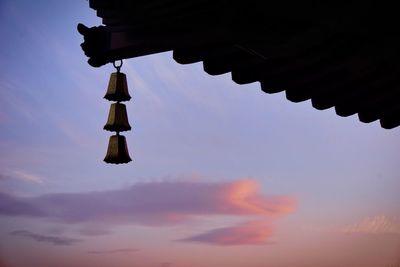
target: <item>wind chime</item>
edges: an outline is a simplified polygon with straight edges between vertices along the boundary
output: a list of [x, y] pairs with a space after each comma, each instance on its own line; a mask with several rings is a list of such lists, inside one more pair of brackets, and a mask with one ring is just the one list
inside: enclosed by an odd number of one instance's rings
[[122, 102], [131, 100], [131, 96], [129, 95], [126, 77], [124, 73], [120, 72], [123, 63], [121, 59], [119, 67], [114, 61], [112, 65], [116, 68], [117, 72], [112, 73], [109, 82], [106, 94], [104, 98], [110, 101], [116, 101], [110, 107], [107, 123], [104, 127], [104, 130], [115, 132], [117, 134], [110, 136], [107, 153], [104, 159], [105, 162], [115, 164], [127, 163], [131, 161], [128, 151], [125, 136], [119, 134], [124, 131], [130, 131], [131, 127], [129, 123], [125, 104], [120, 103]]

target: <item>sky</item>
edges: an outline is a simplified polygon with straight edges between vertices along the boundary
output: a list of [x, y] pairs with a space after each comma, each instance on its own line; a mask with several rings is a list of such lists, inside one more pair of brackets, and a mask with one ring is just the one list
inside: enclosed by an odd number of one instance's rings
[[262, 92], [259, 83], [238, 86], [232, 81], [230, 74], [211, 76], [205, 73], [201, 63], [181, 65], [173, 61], [171, 52], [125, 60], [121, 71], [126, 73], [132, 100], [126, 103], [132, 131], [125, 133], [132, 161], [128, 164], [112, 165], [103, 162], [110, 133], [102, 130], [107, 118], [110, 103], [103, 98], [110, 74], [115, 71], [110, 64], [99, 68], [90, 67], [79, 45], [84, 41], [75, 28], [79, 22], [93, 27], [102, 23], [85, 0], [58, 1], [0, 0], [0, 223], [0, 267], [70, 267], [112, 266], [127, 267], [199, 267], [220, 266], [243, 267], [351, 267], [400, 267], [400, 128], [383, 130], [378, 122], [364, 124], [355, 116], [344, 118], [337, 116], [333, 109], [318, 111], [312, 108], [310, 101], [295, 104], [285, 99], [284, 93], [270, 95]]

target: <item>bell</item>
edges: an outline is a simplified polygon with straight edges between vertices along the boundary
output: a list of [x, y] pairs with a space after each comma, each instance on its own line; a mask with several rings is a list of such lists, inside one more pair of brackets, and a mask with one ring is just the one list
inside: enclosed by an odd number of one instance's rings
[[108, 163], [116, 164], [127, 163], [131, 161], [131, 159], [129, 155], [127, 146], [125, 136], [119, 135], [114, 135], [110, 137], [109, 142], [107, 153], [104, 159], [105, 162]]
[[117, 72], [111, 74], [106, 94], [104, 98], [110, 101], [129, 101], [132, 97], [129, 95], [126, 77], [125, 73]]
[[127, 107], [123, 104], [119, 103], [112, 103], [110, 107], [108, 118], [108, 120], [105, 126], [104, 125], [104, 130], [118, 132], [127, 131], [131, 130], [131, 126], [129, 124], [126, 108]]

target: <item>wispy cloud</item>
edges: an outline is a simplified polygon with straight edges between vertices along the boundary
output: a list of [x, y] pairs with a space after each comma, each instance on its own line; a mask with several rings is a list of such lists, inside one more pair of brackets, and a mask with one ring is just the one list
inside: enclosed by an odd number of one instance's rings
[[346, 233], [353, 233], [376, 234], [400, 234], [400, 220], [398, 219], [390, 218], [381, 214], [380, 216], [371, 217], [366, 219], [361, 222], [348, 225], [341, 228], [340, 231]]
[[125, 61], [124, 66], [125, 72], [129, 74], [128, 78], [132, 81], [132, 88], [133, 86], [136, 93], [136, 94], [140, 94], [143, 98], [148, 99], [147, 101], [151, 101], [152, 106], [147, 108], [151, 110], [155, 109], [159, 111], [164, 107], [164, 104], [162, 98], [156, 93], [152, 90], [151, 86], [136, 70], [129, 61]]
[[22, 119], [30, 122], [34, 121], [38, 111], [38, 106], [37, 108], [36, 103], [33, 99], [31, 102], [26, 101], [27, 96], [25, 96], [20, 92], [20, 88], [23, 88], [24, 84], [22, 81], [14, 80], [8, 78], [0, 79], [0, 104], [1, 102], [0, 111], [0, 116], [7, 122], [12, 121], [17, 116]]
[[111, 254], [128, 253], [132, 253], [140, 251], [138, 250], [140, 249], [130, 248], [120, 248], [122, 249], [105, 250], [98, 250], [88, 251], [89, 254]]
[[9, 235], [22, 237], [26, 238], [39, 242], [49, 243], [50, 244], [60, 246], [64, 246], [73, 245], [77, 243], [82, 241], [81, 239], [71, 238], [56, 236], [37, 234], [26, 230], [17, 230], [9, 233], [11, 234]]
[[79, 127], [74, 123], [72, 123], [70, 119], [65, 116], [62, 116], [58, 114], [54, 113], [49, 113], [48, 115], [49, 119], [53, 122], [54, 126], [66, 137], [72, 142], [83, 147], [87, 146], [91, 141], [91, 139], [86, 136], [85, 135]]
[[43, 177], [29, 173], [19, 170], [13, 171], [15, 178], [25, 181], [38, 184], [42, 184], [43, 183], [45, 179]]
[[265, 221], [252, 221], [235, 226], [219, 228], [208, 231], [208, 232], [197, 235], [179, 240], [179, 241], [190, 242], [196, 242], [207, 243], [217, 245], [227, 246], [236, 245], [257, 245], [266, 244], [273, 233], [271, 226]]
[[0, 172], [0, 181], [6, 181], [17, 180], [25, 182], [37, 184], [41, 184], [45, 182], [45, 178], [42, 177], [25, 171], [19, 170], [15, 170], [13, 171], [6, 171]]

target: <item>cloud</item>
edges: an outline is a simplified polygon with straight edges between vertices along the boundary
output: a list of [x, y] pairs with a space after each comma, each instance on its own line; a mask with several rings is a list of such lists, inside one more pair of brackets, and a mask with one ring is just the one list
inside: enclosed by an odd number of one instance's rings
[[11, 178], [11, 176], [0, 173], [0, 181], [4, 181], [12, 179]]
[[9, 195], [9, 194], [2, 192], [0, 192], [0, 214], [2, 215], [15, 216], [33, 216], [38, 217], [46, 215], [40, 210], [42, 209], [35, 204], [29, 202], [29, 199], [21, 197]]
[[[84, 226], [78, 231], [82, 235], [91, 236], [102, 235], [111, 233], [109, 227], [116, 225], [135, 224], [150, 226], [158, 226], [175, 224], [202, 218], [216, 216], [234, 216], [253, 220], [239, 225], [214, 229], [207, 232], [179, 240], [189, 242], [200, 242], [221, 245], [266, 244], [273, 233], [268, 220], [272, 218], [293, 212], [296, 207], [296, 201], [290, 196], [269, 196], [262, 193], [256, 181], [245, 179], [232, 182], [216, 183], [209, 183], [189, 181], [157, 182], [139, 183], [122, 189], [92, 192], [47, 194], [33, 197], [19, 197], [0, 192], [0, 215], [34, 217], [70, 224], [80, 224]], [[52, 237], [45, 237], [22, 231], [21, 235], [50, 242], [58, 242]]]
[[98, 236], [111, 234], [112, 232], [111, 230], [105, 227], [96, 226], [92, 225], [85, 225], [83, 228], [79, 229], [78, 233], [85, 236]]
[[342, 228], [340, 232], [349, 233], [353, 233], [376, 234], [400, 234], [400, 220], [391, 218], [381, 215], [382, 216], [377, 216], [365, 219], [365, 220], [359, 223], [348, 225]]
[[95, 223], [100, 221], [104, 224], [127, 224], [160, 225], [173, 224], [193, 219], [200, 216], [211, 216], [224, 215], [247, 216], [255, 215], [260, 216], [277, 216], [292, 212], [295, 208], [295, 200], [287, 196], [267, 196], [260, 193], [258, 184], [252, 180], [240, 180], [235, 182], [215, 183], [185, 182], [161, 182], [139, 183], [124, 189], [93, 192], [48, 194], [34, 197], [19, 197], [0, 193], [0, 215], [40, 217], [67, 223]]
[[13, 172], [7, 174], [3, 173], [0, 173], [0, 181], [5, 181], [9, 180], [16, 179], [27, 182], [32, 183], [41, 184], [44, 182], [44, 178], [41, 177], [36, 175], [30, 174], [26, 172], [18, 170], [14, 171], [11, 171]]
[[56, 236], [44, 235], [33, 233], [29, 231], [25, 230], [17, 230], [9, 233], [11, 234], [9, 235], [23, 237], [39, 242], [50, 243], [50, 244], [64, 246], [73, 245], [77, 243], [82, 241], [81, 239], [71, 238], [62, 237]]
[[125, 253], [132, 253], [140, 251], [138, 250], [140, 249], [128, 248], [120, 248], [122, 249], [106, 250], [100, 250], [88, 251], [89, 254], [108, 254]]
[[217, 245], [227, 246], [236, 245], [259, 245], [266, 244], [273, 233], [272, 228], [264, 221], [251, 221], [236, 226], [226, 227], [214, 229], [205, 233], [182, 239], [177, 241], [192, 242], [196, 242], [207, 243]]
[[44, 182], [44, 178], [43, 178], [39, 176], [24, 172], [24, 171], [17, 170], [13, 172], [16, 178], [21, 180], [29, 182], [38, 184], [42, 184]]

